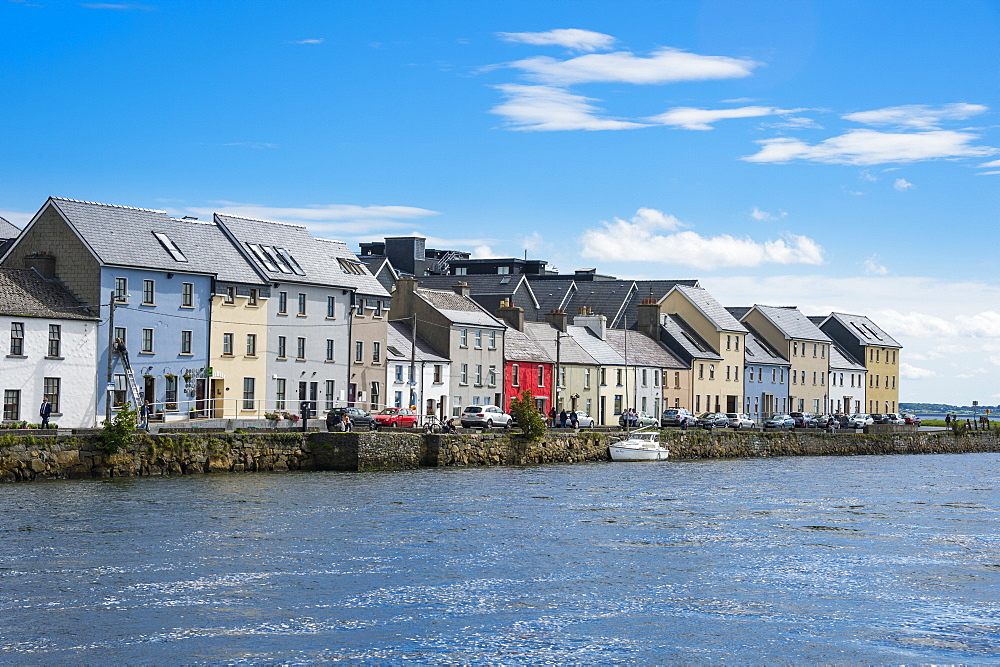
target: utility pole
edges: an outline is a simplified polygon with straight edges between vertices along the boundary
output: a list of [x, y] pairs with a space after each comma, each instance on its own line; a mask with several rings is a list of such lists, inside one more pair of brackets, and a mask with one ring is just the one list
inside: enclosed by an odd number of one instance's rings
[[413, 405], [416, 409], [418, 416], [420, 413], [419, 406], [414, 405], [414, 390], [416, 384], [415, 363], [415, 356], [417, 332], [417, 316], [415, 310], [412, 319], [411, 342], [411, 352], [408, 387], [409, 387], [408, 405]]
[[113, 385], [112, 372], [112, 357], [114, 346], [114, 314], [116, 305], [115, 298], [115, 292], [113, 289], [110, 294], [108, 327], [107, 370], [106, 401], [106, 414], [105, 419], [107, 423], [110, 423], [111, 417], [111, 404], [112, 390], [109, 385]]

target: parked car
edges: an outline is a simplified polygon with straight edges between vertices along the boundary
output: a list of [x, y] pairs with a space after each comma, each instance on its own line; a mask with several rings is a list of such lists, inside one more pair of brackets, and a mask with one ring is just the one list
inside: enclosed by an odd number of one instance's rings
[[[634, 428], [640, 428], [652, 426], [660, 426], [660, 420], [644, 412], [639, 412], [637, 415], [637, 421], [633, 424], [629, 424], [629, 427]], [[619, 419], [619, 427], [626, 428], [625, 416], [623, 413]]]
[[461, 425], [466, 428], [475, 427], [480, 427], [491, 428], [494, 426], [501, 426], [508, 429], [512, 424], [513, 420], [512, 416], [502, 411], [498, 406], [492, 405], [473, 405], [465, 407], [461, 415]]
[[868, 414], [862, 414], [854, 414], [849, 417], [847, 426], [851, 428], [863, 428], [874, 423], [875, 423], [872, 415]]
[[872, 413], [871, 415], [874, 424], [879, 424], [886, 423], [885, 419], [887, 418], [886, 415], [878, 413]]
[[353, 407], [346, 407], [344, 408], [335, 408], [328, 411], [326, 417], [326, 425], [328, 431], [338, 430], [344, 414], [346, 413], [352, 426], [352, 430], [366, 429], [371, 430], [377, 430], [379, 426], [378, 421], [369, 413], [359, 408]]
[[580, 428], [592, 428], [595, 423], [595, 419], [587, 413], [583, 411], [576, 411], [578, 424]]
[[818, 420], [812, 413], [804, 412], [791, 412], [790, 415], [795, 421], [795, 428], [816, 428], [818, 425]]
[[904, 414], [903, 416], [905, 424], [919, 426], [921, 425], [921, 421], [920, 417], [914, 414], [910, 413], [911, 414]]
[[662, 414], [660, 421], [661, 427], [673, 426], [694, 425], [697, 421], [696, 416], [686, 409], [682, 408], [667, 408]]
[[766, 429], [770, 428], [775, 429], [781, 428], [794, 429], [795, 425], [795, 420], [790, 414], [776, 414], [766, 419], [763, 423], [763, 428]]
[[905, 424], [904, 418], [898, 413], [886, 413], [884, 416], [885, 420], [881, 423], [897, 425]]
[[729, 426], [729, 418], [723, 413], [703, 413], [697, 420], [697, 426], [700, 428], [712, 429], [717, 428], [725, 428]]
[[750, 429], [755, 427], [755, 422], [748, 415], [740, 413], [726, 413], [726, 417], [728, 418], [728, 426], [734, 429]]
[[388, 407], [373, 416], [380, 426], [397, 427], [416, 427], [418, 422], [418, 417], [416, 413], [408, 408], [394, 407]]

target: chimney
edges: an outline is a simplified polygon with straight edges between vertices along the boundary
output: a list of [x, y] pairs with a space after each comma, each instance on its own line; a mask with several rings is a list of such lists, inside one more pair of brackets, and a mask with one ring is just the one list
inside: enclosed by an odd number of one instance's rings
[[24, 259], [24, 265], [25, 269], [33, 269], [44, 278], [48, 280], [55, 280], [55, 267], [56, 257], [45, 251], [39, 251], [26, 256]]
[[465, 282], [459, 282], [452, 287], [453, 291], [457, 294], [464, 297], [470, 297], [471, 291], [469, 285]]
[[574, 318], [574, 325], [586, 327], [601, 340], [606, 340], [607, 320], [606, 316], [601, 314], [595, 315], [589, 307], [580, 308], [581, 313]]
[[415, 291], [419, 282], [414, 277], [399, 277], [396, 281], [392, 296], [390, 308], [390, 313], [397, 319], [409, 318], [413, 315], [415, 307]]
[[638, 307], [638, 313], [637, 330], [656, 341], [660, 341], [660, 309], [656, 300], [651, 298], [643, 298]]
[[561, 309], [552, 310], [545, 315], [545, 321], [555, 326], [560, 331], [565, 333], [567, 331], [568, 323], [568, 315]]
[[497, 313], [498, 317], [503, 320], [511, 327], [520, 331], [524, 331], [525, 317], [523, 308], [512, 305], [510, 301], [505, 299], [501, 303]]

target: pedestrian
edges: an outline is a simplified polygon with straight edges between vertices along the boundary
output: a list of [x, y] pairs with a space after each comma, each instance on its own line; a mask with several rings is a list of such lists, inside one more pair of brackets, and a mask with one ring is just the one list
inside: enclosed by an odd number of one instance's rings
[[559, 414], [560, 429], [561, 428], [565, 429], [567, 425], [568, 413], [563, 409]]
[[444, 427], [443, 432], [448, 433], [455, 433], [457, 429], [455, 423], [454, 418], [449, 418]]
[[946, 420], [945, 418], [946, 424], [946, 425], [950, 425], [951, 420], [951, 416], [950, 413], [948, 414], [946, 414]]
[[550, 428], [555, 428], [557, 424], [556, 417], [557, 419], [557, 413], [554, 406], [549, 410], [549, 424]]
[[149, 400], [145, 399], [140, 409], [140, 420], [141, 418], [140, 428], [148, 432], [149, 432], [149, 421], [151, 410], [151, 406]]
[[47, 397], [44, 397], [40, 407], [39, 414], [41, 418], [41, 428], [48, 428], [50, 418], [52, 411], [52, 404], [48, 401]]
[[574, 410], [572, 410], [569, 416], [570, 418], [571, 426], [574, 430], [579, 428], [579, 422], [577, 412]]
[[342, 415], [342, 422], [341, 420], [342, 430], [346, 432], [352, 431], [352, 423], [346, 410]]

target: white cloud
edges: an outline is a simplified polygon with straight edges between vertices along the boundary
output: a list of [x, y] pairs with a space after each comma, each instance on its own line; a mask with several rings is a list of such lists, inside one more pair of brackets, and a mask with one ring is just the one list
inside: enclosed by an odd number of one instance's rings
[[987, 168], [1000, 167], [1000, 160], [994, 160], [978, 165], [979, 168]]
[[538, 32], [516, 33], [501, 32], [496, 34], [503, 40], [509, 42], [543, 46], [548, 45], [561, 46], [573, 50], [583, 52], [590, 52], [609, 49], [616, 40], [612, 36], [592, 31], [577, 29], [556, 29], [545, 32]]
[[302, 45], [316, 45], [324, 43], [324, 39], [320, 38], [312, 38], [310, 39], [305, 39], [294, 41], [291, 43]]
[[521, 239], [521, 246], [526, 250], [533, 253], [540, 251], [544, 245], [543, 236], [537, 231], [535, 231]]
[[80, 6], [90, 9], [126, 11], [153, 11], [156, 7], [132, 3], [80, 3]]
[[909, 182], [902, 178], [897, 178], [894, 183], [893, 187], [898, 191], [905, 191], [914, 187], [912, 183]]
[[939, 126], [940, 122], [946, 120], [961, 120], [987, 111], [988, 107], [982, 105], [962, 103], [940, 105], [936, 107], [925, 105], [904, 105], [874, 110], [851, 113], [843, 115], [844, 119], [871, 125], [889, 125], [924, 130], [933, 129]]
[[864, 264], [865, 274], [868, 275], [879, 276], [888, 274], [888, 268], [885, 266], [878, 263], [878, 254], [874, 254], [864, 260]]
[[872, 175], [868, 169], [864, 170], [863, 169], [859, 175], [860, 179], [867, 182], [875, 182], [878, 180], [878, 176]]
[[778, 215], [776, 216], [766, 211], [764, 211], [757, 207], [753, 207], [750, 214], [753, 218], [759, 221], [773, 221], [787, 216], [787, 212], [783, 211], [779, 209]]
[[796, 111], [763, 106], [749, 106], [740, 108], [724, 109], [707, 109], [687, 107], [679, 107], [671, 109], [665, 113], [650, 117], [648, 120], [665, 125], [675, 126], [690, 130], [712, 130], [713, 128], [711, 124], [720, 120], [728, 119], [758, 117], [790, 114]]
[[917, 367], [905, 362], [899, 363], [900, 376], [905, 379], [915, 379], [933, 377], [938, 374], [935, 371], [923, 368]]
[[23, 230], [35, 214], [35, 212], [27, 212], [8, 210], [0, 210], [0, 216], [15, 226]]
[[864, 165], [871, 165], [889, 162], [907, 162], [936, 159], [985, 156], [997, 152], [994, 148], [968, 145], [978, 136], [970, 133], [950, 131], [933, 131], [914, 133], [886, 133], [870, 130], [854, 130], [845, 134], [811, 145], [794, 138], [777, 138], [758, 141], [763, 147], [756, 155], [742, 157], [746, 161], [760, 163], [781, 163], [796, 160], [808, 160], [825, 163]]
[[970, 315], [960, 315], [956, 317], [956, 323], [965, 335], [977, 337], [1000, 337], [1000, 313], [993, 311], [983, 311]]
[[701, 269], [740, 266], [748, 267], [771, 263], [780, 264], [819, 264], [823, 262], [823, 249], [814, 241], [804, 236], [790, 235], [783, 239], [758, 242], [748, 238], [737, 238], [727, 234], [709, 237], [690, 231], [683, 231], [670, 234], [658, 234], [657, 231], [672, 231], [683, 225], [677, 219], [654, 209], [640, 209], [630, 221], [615, 218], [612, 222], [602, 222], [602, 227], [585, 230], [581, 239], [581, 256], [613, 261], [645, 261], [688, 266]]
[[268, 142], [249, 142], [246, 141], [242, 142], [234, 142], [224, 143], [223, 146], [232, 147], [234, 146], [251, 148], [257, 150], [278, 148], [279, 144]]
[[490, 246], [486, 245], [479, 245], [474, 248], [471, 254], [473, 259], [482, 259], [493, 258], [497, 256]]
[[533, 86], [514, 84], [504, 84], [496, 87], [507, 97], [507, 101], [493, 108], [490, 112], [505, 117], [513, 129], [531, 131], [587, 130], [618, 130], [640, 128], [643, 124], [599, 117], [599, 109], [589, 103], [590, 98], [574, 94], [559, 88], [548, 86]]
[[548, 84], [564, 86], [583, 83], [616, 82], [639, 84], [661, 84], [677, 82], [747, 77], [760, 64], [750, 60], [718, 56], [705, 56], [689, 53], [671, 48], [659, 48], [649, 57], [641, 57], [625, 51], [602, 54], [589, 54], [565, 60], [542, 56], [529, 58], [513, 62], [510, 66], [521, 70], [533, 78]]
[[988, 171], [986, 172], [981, 172], [975, 175], [996, 175], [1000, 174], [1000, 171]]

